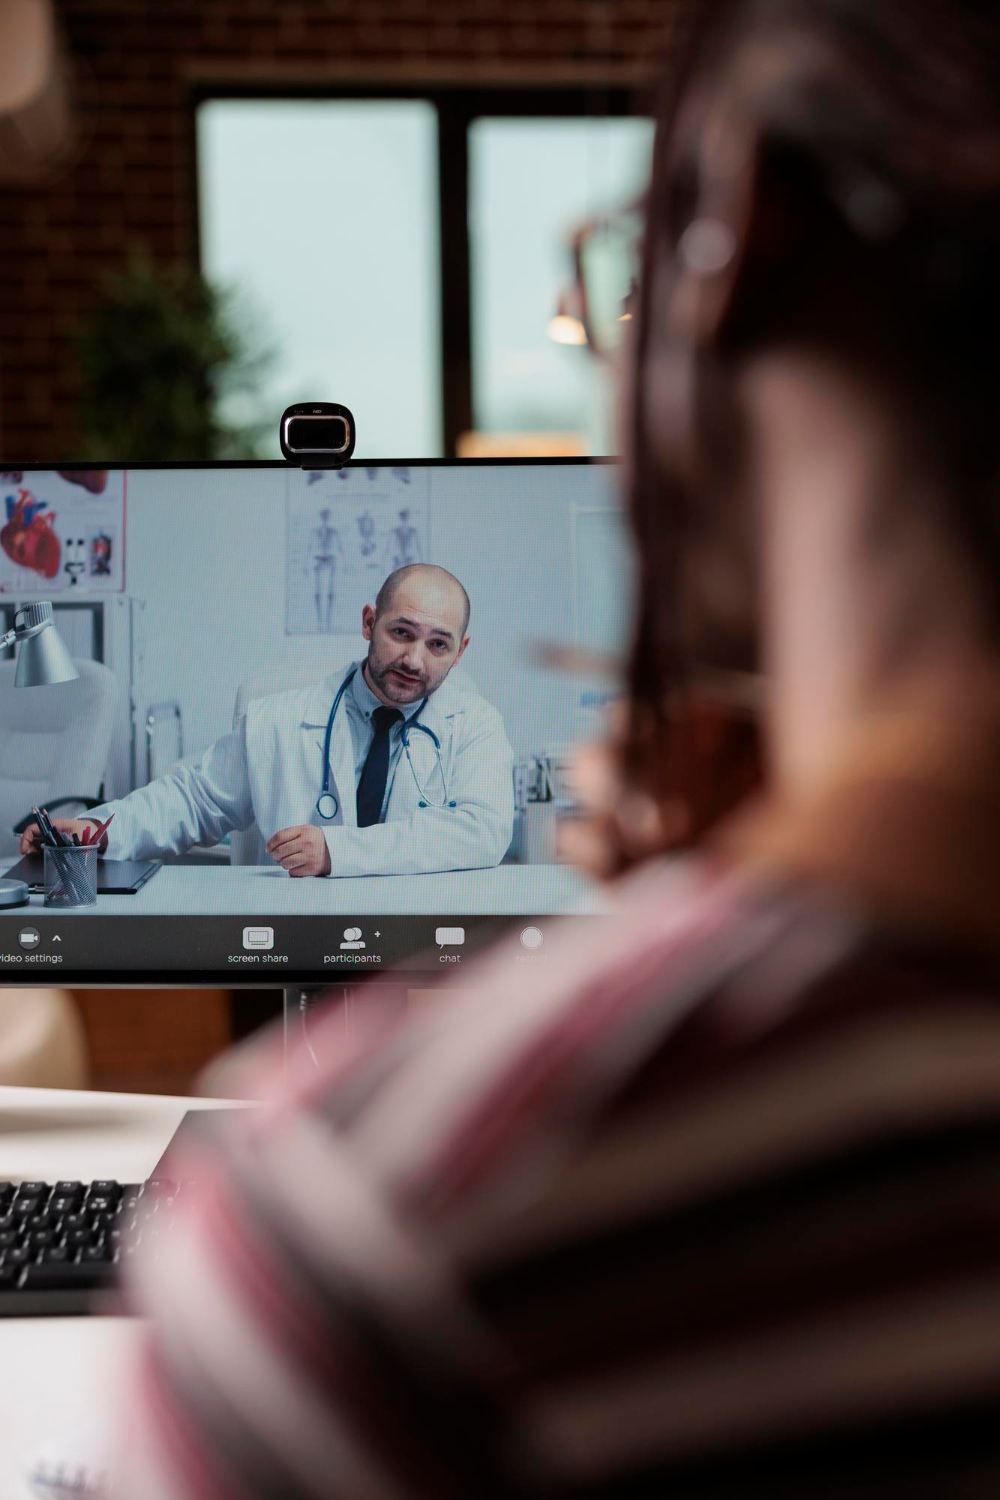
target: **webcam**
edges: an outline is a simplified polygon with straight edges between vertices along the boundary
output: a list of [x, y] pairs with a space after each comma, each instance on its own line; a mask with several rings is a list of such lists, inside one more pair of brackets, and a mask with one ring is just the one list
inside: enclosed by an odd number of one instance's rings
[[355, 420], [347, 406], [328, 402], [303, 402], [288, 407], [280, 418], [279, 437], [282, 454], [290, 462], [309, 469], [338, 468], [346, 464], [354, 452], [356, 436]]

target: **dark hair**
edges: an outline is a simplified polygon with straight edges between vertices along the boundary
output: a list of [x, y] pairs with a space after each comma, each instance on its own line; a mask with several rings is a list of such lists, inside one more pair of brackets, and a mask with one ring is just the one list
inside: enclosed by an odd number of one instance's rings
[[[739, 444], [731, 376], [740, 357], [778, 341], [795, 342], [852, 362], [895, 393], [925, 460], [942, 478], [949, 508], [942, 520], [963, 545], [1000, 632], [1000, 503], [997, 496], [1000, 395], [1000, 7], [991, 0], [720, 0], [712, 6], [702, 1], [688, 12], [686, 29], [675, 35], [671, 68], [660, 95], [635, 337], [627, 474], [639, 562], [640, 598], [631, 662], [630, 771], [640, 786], [659, 797], [698, 786], [705, 824], [726, 800], [712, 765], [700, 763], [687, 730], [695, 663], [686, 645], [678, 613], [683, 584], [685, 506], [694, 504], [677, 465], [667, 462], [644, 409], [646, 378], [664, 328], [657, 291], [674, 272], [678, 240], [696, 212], [698, 185], [691, 164], [678, 157], [678, 120], [694, 90], [712, 95], [756, 46], [785, 61], [773, 86], [759, 89], [753, 144], [787, 203], [781, 273], [749, 284], [699, 365], [693, 431], [684, 433], [683, 467], [689, 469], [691, 449], [708, 459]], [[756, 756], [747, 722], [734, 719], [724, 755]], [[696, 501], [711, 508], [725, 501], [702, 488]]]

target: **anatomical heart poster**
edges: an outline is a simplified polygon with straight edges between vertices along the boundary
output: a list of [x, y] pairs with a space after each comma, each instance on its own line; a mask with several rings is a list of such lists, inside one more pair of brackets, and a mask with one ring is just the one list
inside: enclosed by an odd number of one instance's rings
[[20, 599], [123, 591], [125, 586], [124, 546], [125, 542], [126, 471], [87, 469], [62, 471], [0, 471], [0, 594], [13, 595]]

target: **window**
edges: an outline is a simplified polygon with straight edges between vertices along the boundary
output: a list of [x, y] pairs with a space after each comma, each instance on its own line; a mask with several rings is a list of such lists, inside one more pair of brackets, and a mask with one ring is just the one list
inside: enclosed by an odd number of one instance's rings
[[604, 100], [612, 117], [587, 118], [588, 98], [570, 92], [473, 94], [458, 90], [432, 98], [339, 97], [330, 99], [206, 98], [196, 109], [201, 260], [209, 278], [237, 290], [241, 304], [276, 354], [253, 399], [229, 416], [273, 413], [273, 429], [262, 442], [261, 455], [277, 456], [277, 419], [286, 404], [308, 398], [343, 400], [356, 413], [359, 455], [372, 458], [437, 456], [453, 453], [460, 434], [473, 427], [490, 433], [572, 431], [590, 452], [611, 452], [607, 394], [585, 350], [554, 345], [546, 330], [567, 271], [565, 236], [579, 219], [637, 193], [648, 166], [652, 122], [624, 116], [627, 99]]
[[636, 197], [644, 185], [651, 150], [652, 122], [640, 119], [525, 119], [481, 118], [471, 126], [469, 160], [472, 303], [473, 407], [476, 428], [488, 431], [577, 431], [586, 436], [590, 452], [613, 452], [609, 395], [601, 370], [585, 348], [554, 344], [547, 332], [559, 287], [566, 279], [566, 236], [586, 217]]
[[342, 400], [355, 414], [363, 457], [436, 456], [442, 452], [436, 114], [426, 101], [230, 101], [206, 101], [197, 115], [202, 268], [211, 279], [238, 289], [241, 302], [276, 354], [252, 405], [274, 414], [267, 452], [277, 457], [277, 420], [285, 406], [303, 399]]

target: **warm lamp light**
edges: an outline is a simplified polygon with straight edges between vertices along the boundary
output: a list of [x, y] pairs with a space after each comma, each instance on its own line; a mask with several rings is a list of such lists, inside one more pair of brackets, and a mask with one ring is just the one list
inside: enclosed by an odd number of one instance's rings
[[548, 323], [547, 332], [550, 339], [555, 343], [571, 346], [583, 346], [588, 342], [585, 328], [576, 308], [575, 300], [569, 292], [564, 289], [560, 295], [555, 313]]

